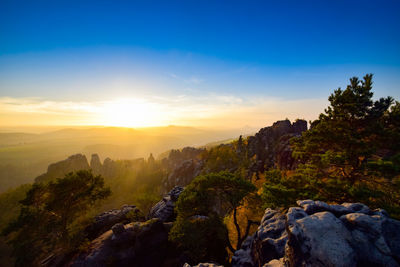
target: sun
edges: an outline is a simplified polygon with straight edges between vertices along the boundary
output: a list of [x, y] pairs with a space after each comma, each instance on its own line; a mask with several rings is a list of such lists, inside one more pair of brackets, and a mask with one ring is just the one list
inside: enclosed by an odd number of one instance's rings
[[160, 105], [143, 100], [139, 99], [119, 99], [105, 103], [102, 109], [102, 116], [101, 120], [104, 121], [103, 124], [108, 126], [131, 127], [144, 127], [164, 125], [166, 119], [163, 113]]

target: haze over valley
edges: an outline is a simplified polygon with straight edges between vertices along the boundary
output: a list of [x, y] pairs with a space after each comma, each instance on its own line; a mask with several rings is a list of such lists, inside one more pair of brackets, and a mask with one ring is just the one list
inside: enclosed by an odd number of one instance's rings
[[149, 1], [93, 0], [65, 1], [0, 0], [0, 266], [39, 267], [301, 267], [400, 266], [400, 0], [288, 0], [282, 1], [236, 0], [201, 1], [189, 0]]

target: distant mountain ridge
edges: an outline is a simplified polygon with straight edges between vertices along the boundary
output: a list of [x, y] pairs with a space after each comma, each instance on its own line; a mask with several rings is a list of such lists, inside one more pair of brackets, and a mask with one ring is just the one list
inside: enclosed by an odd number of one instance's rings
[[164, 127], [138, 128], [108, 127], [78, 128], [68, 128], [42, 133], [27, 133], [17, 132], [13, 133], [7, 132], [0, 133], [0, 192], [24, 183], [30, 183], [37, 176], [46, 171], [49, 164], [65, 159], [69, 156], [80, 153], [88, 157], [97, 152], [101, 158], [124, 159], [146, 157], [151, 153], [157, 155], [174, 148], [182, 148], [186, 146], [200, 146], [218, 140], [222, 140], [239, 136], [240, 132], [236, 130], [230, 131], [216, 131], [180, 126], [168, 126]]

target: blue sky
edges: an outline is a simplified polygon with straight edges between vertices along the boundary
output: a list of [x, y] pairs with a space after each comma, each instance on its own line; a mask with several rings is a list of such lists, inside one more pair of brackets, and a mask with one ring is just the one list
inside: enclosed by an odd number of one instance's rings
[[[248, 124], [260, 127], [282, 117], [314, 119], [326, 104], [327, 96], [339, 86], [345, 87], [349, 77], [375, 73], [375, 95], [379, 97], [390, 95], [400, 99], [400, 1], [159, 1], [0, 1], [0, 121], [4, 124], [87, 124], [114, 124], [112, 120], [104, 121], [99, 114], [109, 102], [120, 103], [121, 99], [129, 100], [121, 111], [135, 112], [128, 107], [131, 99], [141, 107], [148, 105], [154, 117], [146, 123], [135, 120], [117, 124], [129, 126], [149, 126], [156, 124], [220, 125], [222, 121], [229, 121], [230, 126]], [[28, 110], [33, 117], [27, 121], [28, 116], [22, 110]]]

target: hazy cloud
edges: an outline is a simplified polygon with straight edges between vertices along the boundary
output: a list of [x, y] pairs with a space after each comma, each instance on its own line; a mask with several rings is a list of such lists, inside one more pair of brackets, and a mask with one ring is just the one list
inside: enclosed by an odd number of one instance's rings
[[287, 100], [276, 98], [257, 97], [243, 98], [231, 95], [219, 95], [212, 92], [201, 96], [178, 95], [174, 96], [150, 96], [142, 98], [125, 98], [103, 101], [92, 102], [86, 101], [75, 102], [71, 101], [58, 101], [35, 98], [18, 98], [4, 97], [0, 98], [0, 124], [5, 126], [10, 125], [48, 124], [69, 125], [79, 125], [86, 124], [97, 125], [140, 126], [167, 125], [171, 124], [197, 126], [205, 126], [221, 128], [232, 127], [240, 127], [244, 125], [250, 125], [256, 127], [261, 127], [272, 123], [277, 120], [288, 118], [292, 120], [298, 118], [315, 119], [318, 115], [327, 105], [326, 100], [320, 99]]

